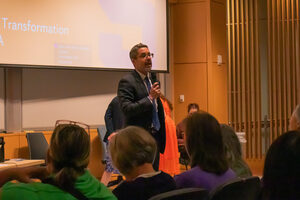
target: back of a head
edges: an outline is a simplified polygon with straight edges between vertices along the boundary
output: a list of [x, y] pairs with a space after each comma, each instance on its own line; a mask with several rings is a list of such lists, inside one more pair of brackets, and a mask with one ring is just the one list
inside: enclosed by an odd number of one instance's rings
[[63, 187], [68, 187], [68, 185], [73, 185], [75, 180], [77, 176], [83, 173], [89, 162], [90, 146], [90, 140], [89, 136], [85, 130], [77, 125], [67, 124], [62, 124], [57, 126], [54, 130], [52, 135], [48, 154], [48, 158], [52, 165], [54, 169], [54, 173], [56, 174], [55, 179], [58, 184]]
[[[240, 142], [234, 130], [229, 126], [225, 124], [221, 124], [221, 129], [223, 141], [225, 148], [227, 154], [231, 154], [231, 156], [229, 158], [231, 160], [240, 159], [242, 155]], [[228, 155], [226, 156], [228, 157]]]
[[247, 177], [252, 175], [251, 171], [247, 164], [243, 159], [242, 156], [241, 145], [239, 140], [234, 130], [229, 126], [225, 124], [221, 124], [221, 129], [224, 146], [228, 163], [231, 169], [235, 172], [237, 176], [242, 177]]
[[187, 109], [189, 115], [190, 114], [192, 113], [190, 113], [192, 109], [193, 110], [192, 114], [193, 112], [198, 112], [199, 110], [199, 105], [196, 103], [190, 103], [188, 106], [188, 111]]
[[203, 112], [204, 113], [194, 113], [187, 118], [186, 125], [186, 147], [191, 159], [191, 166], [194, 167], [198, 165], [203, 170], [213, 173], [218, 174], [222, 174], [228, 169], [228, 165], [225, 154], [222, 138], [220, 126], [217, 120], [211, 115]]
[[157, 149], [156, 143], [153, 137], [145, 130], [141, 128], [133, 126], [129, 126], [123, 129], [122, 129], [115, 135], [111, 138], [109, 147], [113, 163], [123, 175], [127, 175], [131, 173], [135, 168], [142, 165], [146, 163], [152, 163], [155, 157]]
[[300, 130], [300, 104], [298, 104], [295, 108], [290, 118], [289, 125], [289, 130]]
[[285, 133], [276, 139], [270, 147], [266, 156], [263, 177], [263, 192], [262, 194], [264, 199], [300, 199], [300, 131], [290, 131]]

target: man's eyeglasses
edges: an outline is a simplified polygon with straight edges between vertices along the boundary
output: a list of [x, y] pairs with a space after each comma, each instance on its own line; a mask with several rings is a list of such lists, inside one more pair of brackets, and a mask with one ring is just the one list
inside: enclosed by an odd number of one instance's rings
[[154, 57], [154, 54], [152, 53], [147, 53], [149, 54], [143, 53], [138, 57], [143, 58], [147, 58], [148, 56], [152, 58]]
[[57, 120], [55, 124], [55, 128], [56, 127], [59, 125], [66, 124], [77, 125], [81, 127], [86, 130], [87, 130], [88, 134], [90, 134], [90, 126], [84, 123], [80, 122], [73, 121], [69, 120]]

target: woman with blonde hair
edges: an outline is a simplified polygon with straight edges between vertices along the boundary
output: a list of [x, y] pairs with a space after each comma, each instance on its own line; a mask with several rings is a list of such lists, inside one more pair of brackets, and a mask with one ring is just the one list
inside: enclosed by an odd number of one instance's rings
[[154, 195], [172, 190], [176, 188], [175, 182], [171, 176], [161, 171], [154, 171], [152, 164], [155, 158], [157, 149], [156, 142], [152, 136], [145, 130], [141, 128], [133, 126], [130, 126], [117, 132], [110, 140], [110, 146], [109, 146], [111, 154], [112, 162], [117, 169], [125, 176], [126, 180], [120, 183], [113, 191], [113, 192], [119, 200], [128, 200], [126, 199], [142, 200], [147, 199]]
[[[87, 132], [80, 126], [73, 124], [60, 124], [54, 129], [47, 155], [47, 167], [17, 168], [1, 171], [0, 176], [0, 186], [2, 186], [2, 190], [0, 195], [1, 199], [50, 199], [93, 199], [114, 200], [116, 199], [109, 190], [86, 170], [89, 162], [90, 148], [90, 138]], [[42, 182], [33, 182], [30, 178], [37, 178], [42, 180]], [[7, 182], [13, 179], [27, 183], [19, 183]]]

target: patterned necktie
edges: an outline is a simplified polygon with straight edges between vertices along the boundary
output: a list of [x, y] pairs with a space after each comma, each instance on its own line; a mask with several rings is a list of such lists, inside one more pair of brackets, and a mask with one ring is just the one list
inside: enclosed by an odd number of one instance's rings
[[[153, 126], [156, 131], [159, 131], [160, 127], [160, 121], [159, 123], [158, 113], [156, 107], [155, 100], [153, 99], [152, 103], [153, 107], [152, 112], [152, 120]], [[148, 92], [149, 93], [150, 93], [151, 87], [151, 85], [148, 77], [146, 75], [145, 80], [145, 82], [147, 86]]]

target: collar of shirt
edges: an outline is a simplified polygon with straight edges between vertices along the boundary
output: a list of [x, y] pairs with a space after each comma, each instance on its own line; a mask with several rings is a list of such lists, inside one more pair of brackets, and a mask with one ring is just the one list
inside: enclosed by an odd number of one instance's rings
[[157, 172], [153, 172], [139, 175], [137, 178], [141, 177], [145, 178], [149, 178], [157, 175], [161, 173], [161, 171], [155, 171]]
[[[146, 77], [147, 76], [141, 73], [137, 70], [136, 71], [140, 76], [143, 81], [144, 81]], [[149, 72], [147, 75], [151, 84], [152, 85], [151, 81], [149, 77]]]
[[[147, 88], [147, 85], [145, 81], [146, 75], [145, 75], [141, 73], [137, 70], [135, 71], [140, 75], [141, 79], [142, 79], [147, 91], [149, 92]], [[149, 77], [150, 73], [147, 74], [151, 87], [152, 85], [152, 83], [150, 78]], [[151, 99], [150, 101], [152, 102]]]

